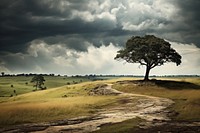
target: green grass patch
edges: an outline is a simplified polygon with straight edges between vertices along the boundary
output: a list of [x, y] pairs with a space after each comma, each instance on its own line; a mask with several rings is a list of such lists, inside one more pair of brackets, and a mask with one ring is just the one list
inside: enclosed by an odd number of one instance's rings
[[[6, 99], [5, 97], [9, 97], [19, 95], [26, 93], [31, 92], [36, 88], [33, 87], [33, 83], [30, 83], [32, 77], [26, 76], [14, 76], [12, 77], [0, 77], [0, 101]], [[48, 90], [49, 89], [66, 85], [77, 84], [83, 82], [90, 81], [90, 79], [82, 77], [72, 77], [54, 76], [46, 76], [44, 77], [46, 81], [43, 83], [45, 83], [44, 86], [46, 86]], [[14, 93], [14, 89], [15, 91], [17, 93]]]

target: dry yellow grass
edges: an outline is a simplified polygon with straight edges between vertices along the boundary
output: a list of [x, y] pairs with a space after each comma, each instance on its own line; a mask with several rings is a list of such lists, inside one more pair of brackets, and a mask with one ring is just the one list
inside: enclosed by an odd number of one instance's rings
[[80, 116], [88, 115], [95, 111], [97, 107], [100, 107], [110, 103], [110, 101], [114, 100], [114, 97], [110, 96], [94, 96], [96, 97], [90, 96], [78, 96], [76, 97], [60, 98], [50, 99], [46, 99], [39, 101], [31, 101], [27, 102], [17, 101], [12, 102], [4, 103], [1, 104], [0, 117], [0, 125], [10, 125], [23, 123], [36, 122], [41, 122], [70, 118]]
[[25, 123], [40, 122], [53, 121], [61, 119], [65, 119], [74, 117], [87, 115], [91, 114], [96, 111], [96, 109], [111, 103], [116, 99], [116, 96], [88, 96], [87, 94], [90, 89], [98, 83], [93, 82], [89, 83], [85, 83], [74, 85], [61, 87], [49, 90], [39, 91], [25, 94], [13, 97], [2, 103], [0, 103], [1, 108], [0, 113], [0, 127], [19, 124]]
[[116, 84], [114, 86], [115, 89], [125, 92], [132, 93], [140, 94], [149, 95], [160, 97], [163, 97], [172, 99], [175, 103], [172, 107], [172, 109], [179, 113], [174, 119], [179, 120], [184, 120], [199, 121], [200, 119], [200, 78], [160, 78], [163, 80], [177, 81], [186, 82], [186, 83], [181, 84], [174, 82], [175, 83], [170, 83], [170, 82], [164, 85], [161, 84], [161, 86], [157, 85], [151, 85], [153, 84], [147, 85], [143, 85], [125, 84], [124, 85]]
[[[106, 105], [113, 106], [118, 96], [88, 96], [88, 91], [92, 88], [97, 84], [106, 83], [115, 83], [116, 81], [127, 80], [135, 80], [138, 78], [121, 78], [119, 79], [107, 80], [105, 81], [87, 82], [79, 84], [60, 87], [48, 90], [40, 91], [33, 92], [25, 94], [10, 98], [1, 103], [0, 104], [1, 107], [0, 112], [0, 127], [25, 123], [53, 121], [61, 119], [65, 119], [80, 116], [92, 114], [99, 108], [105, 107]], [[200, 120], [200, 105], [199, 107], [200, 99], [200, 89], [190, 89], [186, 88], [178, 89], [166, 89], [168, 88], [152, 85], [154, 86], [136, 86], [129, 84], [125, 85], [114, 85], [114, 88], [126, 92], [143, 94], [156, 96], [169, 98], [174, 100], [177, 103], [173, 105], [173, 109], [180, 113], [176, 118], [180, 120]], [[186, 81], [194, 83], [200, 85], [200, 79], [192, 79], [175, 79], [181, 81]]]

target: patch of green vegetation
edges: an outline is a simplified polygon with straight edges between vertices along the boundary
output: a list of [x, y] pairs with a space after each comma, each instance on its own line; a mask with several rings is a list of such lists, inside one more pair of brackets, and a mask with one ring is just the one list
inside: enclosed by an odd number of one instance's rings
[[[30, 83], [30, 82], [32, 78], [31, 76], [15, 76], [11, 77], [0, 77], [0, 101], [6, 99], [5, 97], [9, 97], [19, 95], [30, 92], [32, 92], [35, 88], [33, 87], [33, 83]], [[67, 85], [75, 84], [83, 82], [89, 81], [91, 80], [87, 78], [77, 77], [72, 77], [54, 76], [45, 76], [44, 79], [46, 80], [44, 86], [48, 89], [49, 89], [62, 86]]]
[[[21, 77], [0, 77], [0, 96], [3, 97], [11, 97], [9, 96], [14, 95], [14, 90], [16, 90], [16, 94], [19, 94], [17, 95], [25, 93], [32, 91], [33, 88], [31, 84], [29, 83], [31, 79], [31, 77], [23, 77], [19, 76]], [[26, 84], [27, 83], [29, 84]]]
[[150, 95], [160, 97], [169, 98], [176, 102], [172, 105], [170, 109], [176, 111], [178, 115], [173, 116], [172, 118], [176, 120], [200, 121], [200, 78], [177, 78], [175, 79], [170, 79], [166, 80], [166, 79], [163, 80], [153, 81], [146, 83], [142, 83], [137, 81], [133, 81], [125, 83], [118, 83], [113, 86], [117, 90], [129, 93], [134, 93], [139, 94]]
[[145, 120], [143, 120], [139, 118], [136, 118], [128, 120], [118, 123], [110, 124], [108, 124], [101, 126], [100, 130], [98, 130], [92, 133], [112, 133], [110, 132], [119, 133], [133, 133], [135, 129], [140, 123], [144, 121]]

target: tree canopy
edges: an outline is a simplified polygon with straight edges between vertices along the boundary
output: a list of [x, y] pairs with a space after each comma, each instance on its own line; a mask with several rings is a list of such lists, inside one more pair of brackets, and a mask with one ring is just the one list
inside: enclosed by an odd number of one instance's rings
[[141, 65], [147, 66], [146, 67], [146, 72], [144, 80], [149, 80], [149, 73], [151, 69], [157, 66], [160, 66], [167, 62], [172, 62], [176, 63], [177, 66], [181, 64], [181, 55], [179, 55], [172, 47], [171, 49], [171, 44], [163, 39], [156, 37], [153, 35], [147, 35], [143, 37], [138, 36], [134, 36], [129, 39], [126, 43], [126, 47], [123, 49], [118, 51], [116, 56], [115, 59], [120, 60], [118, 59], [122, 59], [128, 62], [129, 63], [138, 63]]
[[32, 78], [31, 82], [36, 84], [34, 84], [34, 88], [35, 86], [37, 91], [37, 87], [38, 88], [42, 89], [42, 85], [44, 85], [44, 81], [45, 81], [44, 77], [41, 75], [36, 75]]

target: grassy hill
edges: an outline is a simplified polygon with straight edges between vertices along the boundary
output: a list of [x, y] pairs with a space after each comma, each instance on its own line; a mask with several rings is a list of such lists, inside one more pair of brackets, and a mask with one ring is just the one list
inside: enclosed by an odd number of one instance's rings
[[[110, 95], [106, 96], [90, 96], [88, 92], [97, 85], [105, 83], [110, 83], [114, 84], [113, 88], [124, 92], [142, 94], [155, 96], [169, 98], [176, 102], [171, 106], [170, 110], [177, 112], [171, 117], [175, 120], [200, 121], [200, 104], [200, 78], [184, 78], [168, 79], [164, 78], [163, 80], [158, 79], [148, 83], [144, 83], [135, 78], [124, 78], [109, 80], [91, 82], [91, 81], [81, 83], [77, 84], [65, 85], [70, 79], [63, 79], [63, 77], [57, 77], [58, 79], [44, 78], [47, 80], [46, 84], [48, 88], [52, 87], [53, 88], [41, 91], [32, 92], [32, 85], [27, 84], [27, 89], [25, 82], [30, 81], [30, 79], [25, 80], [21, 77], [15, 79], [4, 79], [4, 84], [1, 84], [1, 86], [7, 86], [9, 90], [11, 80], [16, 82], [12, 82], [16, 88], [20, 89], [23, 88], [22, 90], [28, 89], [29, 91], [22, 91], [21, 95], [10, 97], [6, 97], [6, 99], [2, 100], [0, 104], [1, 108], [0, 113], [0, 127], [2, 127], [19, 124], [28, 123], [46, 122], [64, 119], [72, 118], [74, 117], [91, 115], [99, 109], [104, 108], [104, 109], [110, 106], [119, 106], [118, 102], [119, 96], [114, 96]], [[89, 79], [77, 79], [77, 81], [86, 81]], [[12, 91], [4, 91], [6, 96]], [[3, 91], [3, 89], [1, 88], [1, 96]], [[123, 125], [128, 125], [125, 123], [120, 123]], [[69, 81], [73, 82], [74, 78]], [[134, 119], [129, 121], [135, 121]], [[117, 126], [121, 126], [118, 123]], [[0, 82], [3, 83], [2, 79]], [[21, 90], [17, 90], [18, 92]], [[111, 128], [107, 128], [108, 130]], [[55, 87], [60, 86], [62, 87]]]
[[[0, 77], [0, 100], [3, 99], [4, 99], [7, 97], [13, 96], [15, 95], [14, 90], [15, 90], [17, 95], [23, 94], [26, 93], [31, 92], [34, 90], [32, 82], [31, 84], [30, 82], [32, 78], [31, 76], [14, 76], [12, 77]], [[69, 84], [73, 84], [82, 82], [91, 81], [90, 79], [82, 77], [72, 77], [54, 76], [45, 76], [45, 86], [49, 89], [57, 87], [62, 86]]]
[[123, 92], [139, 94], [161, 97], [172, 99], [172, 100], [176, 103], [171, 106], [171, 110], [176, 111], [176, 115], [172, 117], [174, 118], [172, 119], [179, 120], [200, 121], [200, 78], [163, 78], [155, 80], [154, 80], [147, 83], [142, 83], [139, 81], [124, 82], [120, 84], [121, 83], [117, 83], [112, 87]]
[[90, 115], [94, 113], [98, 109], [105, 106], [113, 103], [118, 96], [92, 96], [88, 95], [88, 92], [97, 85], [102, 83], [97, 81], [95, 82], [87, 82], [71, 85], [67, 85], [60, 87], [55, 88], [46, 90], [31, 92], [11, 97], [5, 100], [0, 103], [1, 108], [0, 113], [0, 125], [4, 127], [5, 126], [20, 124], [25, 123], [29, 123], [53, 121], [61, 119], [65, 119], [74, 117]]

